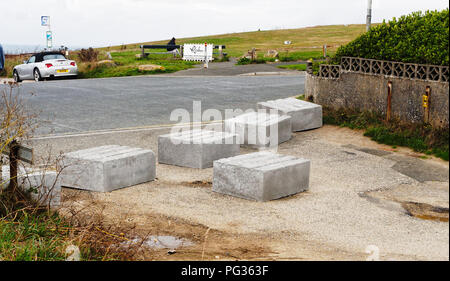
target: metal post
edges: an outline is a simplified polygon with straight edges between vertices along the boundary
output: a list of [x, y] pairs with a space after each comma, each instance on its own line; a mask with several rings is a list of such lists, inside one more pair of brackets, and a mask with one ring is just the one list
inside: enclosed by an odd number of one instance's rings
[[372, 10], [372, 0], [368, 0], [367, 16], [366, 23], [366, 31], [369, 31], [371, 27]]
[[392, 107], [391, 109], [392, 99], [392, 83], [390, 80], [388, 83], [388, 91], [387, 104], [387, 108], [386, 121], [389, 122], [391, 118], [391, 113]]
[[327, 45], [325, 45], [327, 44], [323, 45], [323, 57], [326, 58], [327, 56]]
[[207, 47], [207, 43], [205, 43], [205, 57], [204, 68], [206, 68], [207, 70], [208, 66], [208, 57], [207, 53], [208, 55]]
[[424, 116], [424, 123], [429, 123], [430, 121], [430, 105], [431, 87], [427, 85], [425, 94], [423, 97]]
[[223, 54], [222, 45], [219, 45], [219, 60], [222, 60], [223, 58]]

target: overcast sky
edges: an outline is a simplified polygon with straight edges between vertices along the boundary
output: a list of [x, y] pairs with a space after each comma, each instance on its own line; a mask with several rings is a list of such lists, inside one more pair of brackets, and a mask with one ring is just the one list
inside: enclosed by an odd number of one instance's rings
[[[52, 30], [54, 34], [54, 46], [64, 45], [71, 46], [104, 46], [165, 39], [225, 33], [286, 28], [295, 28], [319, 25], [365, 23], [367, 0], [242, 0], [76, 0], [0, 0], [2, 11], [0, 18], [0, 43], [7, 44], [44, 45], [46, 27], [40, 26], [40, 16], [47, 15], [51, 17]], [[373, 23], [419, 10], [440, 10], [448, 7], [448, 0], [373, 0]]]

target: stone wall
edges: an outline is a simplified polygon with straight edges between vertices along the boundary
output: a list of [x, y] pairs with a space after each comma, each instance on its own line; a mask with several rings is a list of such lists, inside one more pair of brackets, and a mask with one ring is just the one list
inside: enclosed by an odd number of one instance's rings
[[381, 75], [369, 74], [358, 72], [346, 71], [341, 69], [338, 75], [334, 74], [328, 76], [334, 78], [322, 77], [325, 75], [317, 76], [308, 73], [306, 78], [305, 97], [321, 105], [337, 109], [342, 108], [352, 109], [364, 111], [373, 111], [383, 114], [387, 114], [388, 104], [388, 83], [392, 82], [391, 109], [391, 116], [396, 117], [406, 122], [421, 123], [425, 120], [426, 111], [423, 105], [423, 96], [426, 92], [427, 87], [431, 87], [431, 92], [429, 100], [429, 123], [436, 127], [449, 127], [449, 83], [444, 81], [437, 81]]

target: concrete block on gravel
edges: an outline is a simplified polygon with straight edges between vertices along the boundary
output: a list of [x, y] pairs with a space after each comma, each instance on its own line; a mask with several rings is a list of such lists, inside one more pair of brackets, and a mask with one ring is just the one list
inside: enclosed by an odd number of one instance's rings
[[153, 151], [139, 148], [134, 148], [125, 146], [111, 145], [92, 148], [73, 152], [65, 154], [63, 160], [63, 169], [61, 175], [61, 185], [67, 187], [100, 192], [109, 192], [118, 189], [151, 181], [155, 179], [156, 173], [156, 158]]
[[310, 161], [305, 159], [271, 153], [272, 152], [256, 152], [258, 153], [247, 154], [225, 159], [221, 159], [214, 162], [213, 191], [220, 193], [251, 200], [262, 201], [268, 201], [296, 194], [308, 190], [309, 186], [310, 168]]
[[[22, 189], [30, 194], [32, 199], [41, 205], [54, 207], [60, 205], [61, 199], [61, 183], [56, 171], [50, 171], [39, 169], [28, 169], [20, 168], [18, 175], [18, 184]], [[10, 175], [9, 166], [2, 166], [2, 182], [5, 189], [9, 184]]]
[[189, 130], [158, 136], [158, 163], [201, 169], [208, 168], [213, 166], [213, 161], [223, 158], [231, 157], [239, 154], [240, 150], [240, 146], [237, 139], [237, 135], [224, 132], [220, 132], [205, 130]]
[[300, 100], [293, 98], [288, 98], [284, 99], [273, 100], [265, 102], [261, 102], [257, 104], [258, 109], [275, 110], [278, 114], [282, 114], [291, 116], [292, 130], [294, 132], [302, 131], [319, 128], [323, 126], [322, 111], [322, 106], [313, 103]]
[[271, 114], [263, 112], [249, 112], [230, 119], [225, 120], [225, 131], [239, 135], [239, 143], [253, 147], [273, 147], [278, 145], [291, 139], [292, 135], [291, 121], [291, 117], [286, 115], [282, 116], [278, 114]]

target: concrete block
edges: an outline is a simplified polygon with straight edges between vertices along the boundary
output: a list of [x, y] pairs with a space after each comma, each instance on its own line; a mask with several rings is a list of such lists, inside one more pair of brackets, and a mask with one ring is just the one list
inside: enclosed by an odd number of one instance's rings
[[155, 179], [156, 173], [156, 159], [153, 151], [145, 149], [114, 145], [90, 148], [65, 154], [63, 160], [63, 169], [61, 175], [61, 185], [67, 187], [100, 192], [109, 192], [118, 189], [151, 181]]
[[251, 200], [262, 201], [269, 201], [296, 194], [308, 190], [309, 186], [310, 168], [310, 161], [290, 156], [276, 154], [265, 151], [255, 153], [242, 155], [230, 158], [221, 159], [214, 162], [213, 191], [220, 193]]
[[293, 132], [303, 131], [322, 127], [323, 123], [322, 116], [322, 106], [312, 103], [296, 99], [297, 98], [287, 98], [285, 99], [281, 99], [257, 103], [258, 109], [273, 110], [279, 114], [285, 115], [289, 115], [291, 117], [292, 129]]
[[225, 131], [239, 135], [239, 143], [253, 147], [273, 147], [289, 140], [292, 136], [291, 117], [286, 115], [282, 116], [278, 114], [271, 114], [263, 112], [249, 112], [231, 119], [225, 120]]
[[[32, 199], [39, 203], [39, 205], [55, 207], [60, 205], [61, 201], [61, 182], [56, 171], [38, 169], [26, 168], [21, 167], [18, 176], [18, 186], [30, 194]], [[10, 175], [9, 166], [2, 166], [2, 178], [3, 188], [6, 188], [9, 184]]]
[[208, 168], [213, 166], [213, 161], [223, 158], [231, 157], [239, 154], [240, 150], [240, 146], [237, 140], [237, 135], [224, 132], [220, 132], [205, 130], [191, 130], [187, 131], [182, 131], [170, 134], [159, 136], [158, 141], [158, 163], [201, 169]]

